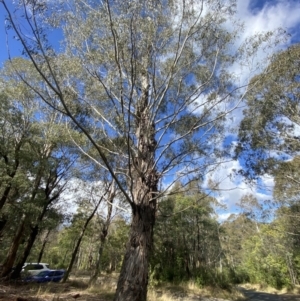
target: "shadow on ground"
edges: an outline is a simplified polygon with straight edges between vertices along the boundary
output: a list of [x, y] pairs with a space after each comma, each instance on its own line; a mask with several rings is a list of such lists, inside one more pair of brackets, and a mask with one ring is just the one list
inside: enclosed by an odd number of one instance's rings
[[261, 292], [251, 289], [240, 288], [239, 289], [245, 297], [247, 300], [252, 301], [300, 301], [300, 295], [291, 294], [287, 293], [283, 294], [271, 293]]

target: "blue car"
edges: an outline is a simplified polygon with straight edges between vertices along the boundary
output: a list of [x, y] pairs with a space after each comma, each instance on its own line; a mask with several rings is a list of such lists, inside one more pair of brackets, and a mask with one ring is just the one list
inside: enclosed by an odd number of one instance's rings
[[44, 270], [46, 271], [42, 271], [36, 275], [28, 277], [26, 280], [28, 282], [35, 282], [39, 283], [52, 282], [58, 282], [63, 278], [65, 271], [66, 270]]

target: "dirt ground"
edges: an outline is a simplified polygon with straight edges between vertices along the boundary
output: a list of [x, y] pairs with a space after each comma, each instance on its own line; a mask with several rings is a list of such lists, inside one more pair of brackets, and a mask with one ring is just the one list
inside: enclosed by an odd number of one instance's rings
[[[43, 283], [43, 284], [18, 282], [4, 283], [0, 283], [0, 301], [85, 301], [109, 301], [113, 300], [118, 278], [118, 274], [111, 274], [109, 275], [101, 276], [95, 286], [89, 289], [87, 284], [89, 277], [85, 275], [76, 275], [65, 283]], [[206, 290], [208, 289], [200, 290], [192, 284], [177, 285], [165, 284], [154, 288], [150, 286], [148, 289], [148, 300], [151, 301], [206, 301], [221, 301], [241, 299], [231, 293], [227, 296], [227, 292], [220, 291], [216, 296], [216, 289]]]
[[87, 286], [79, 285], [73, 282], [63, 284], [61, 283], [27, 284], [25, 283], [0, 283], [0, 301], [75, 301], [108, 301], [112, 300], [113, 294], [112, 292], [93, 292], [93, 290], [88, 290]]
[[[77, 279], [71, 280], [66, 283], [46, 283], [42, 284], [26, 283], [0, 283], [0, 301], [82, 301], [109, 301], [113, 300], [117, 280], [112, 277], [108, 281], [108, 276], [104, 279], [100, 280], [94, 288], [88, 289], [86, 279]], [[205, 294], [177, 286], [164, 286], [163, 288], [157, 289], [149, 289], [148, 300], [180, 301], [184, 300], [185, 301], [225, 301], [224, 298], [214, 298]], [[226, 298], [227, 300], [233, 298]]]

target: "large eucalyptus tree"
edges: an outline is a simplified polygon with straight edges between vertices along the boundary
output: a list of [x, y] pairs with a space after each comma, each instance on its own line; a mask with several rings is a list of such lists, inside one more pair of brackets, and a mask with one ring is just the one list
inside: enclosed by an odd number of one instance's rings
[[[96, 1], [92, 0], [48, 1], [34, 0], [20, 1], [23, 20], [19, 24], [5, 1], [2, 0], [11, 27], [23, 46], [24, 51], [35, 67], [40, 79], [40, 83], [26, 83], [50, 106], [64, 113], [73, 123], [76, 128], [87, 136], [95, 152], [82, 151], [93, 160], [108, 170], [131, 207], [132, 214], [131, 231], [117, 288], [115, 300], [146, 300], [149, 258], [153, 242], [153, 230], [158, 200], [176, 180], [184, 184], [196, 179], [200, 180], [222, 154], [220, 149], [226, 115], [236, 107], [243, 97], [245, 89], [240, 93], [233, 74], [227, 72], [229, 66], [253, 51], [265, 40], [261, 35], [254, 48], [248, 40], [246, 52], [235, 53], [233, 44], [239, 30], [231, 21], [235, 11], [235, 1], [217, 0], [166, 0]], [[48, 30], [54, 27], [62, 38], [60, 49], [50, 47], [51, 36]], [[19, 74], [26, 81], [26, 76]]]

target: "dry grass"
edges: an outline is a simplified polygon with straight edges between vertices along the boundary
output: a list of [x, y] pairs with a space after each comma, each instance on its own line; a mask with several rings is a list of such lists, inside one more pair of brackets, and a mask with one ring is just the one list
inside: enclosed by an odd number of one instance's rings
[[242, 300], [243, 296], [241, 292], [236, 289], [233, 289], [230, 291], [223, 290], [219, 288], [212, 287], [208, 287], [201, 289], [193, 282], [185, 282], [187, 283], [182, 283], [178, 285], [163, 284], [154, 288], [149, 289], [148, 294], [148, 301], [169, 301], [180, 298], [180, 299], [184, 298], [185, 300], [190, 301], [202, 299], [208, 298], [215, 301], [216, 299], [223, 300]]
[[[81, 301], [109, 301], [113, 300], [117, 283], [118, 275], [107, 275], [100, 278], [95, 286], [88, 288], [88, 277], [72, 278], [66, 283], [46, 283], [41, 285], [32, 283], [28, 284], [20, 283], [13, 283], [0, 285], [0, 301], [15, 301], [17, 297], [21, 297], [28, 301], [74, 301], [73, 295], [79, 294], [81, 296], [76, 300]], [[242, 300], [242, 294], [238, 291], [234, 289], [228, 291], [213, 287], [208, 287], [201, 289], [192, 282], [188, 282], [175, 285], [165, 283], [148, 289], [148, 301], [170, 301], [178, 299], [188, 301], [195, 301], [200, 299], [206, 301], [237, 300]], [[259, 287], [250, 287], [259, 291]]]
[[113, 300], [115, 292], [116, 287], [115, 280], [109, 279], [111, 280], [105, 280], [101, 277], [102, 279], [95, 285], [91, 287], [89, 287], [87, 291], [91, 294], [94, 295], [100, 295], [106, 300]]
[[284, 294], [300, 294], [300, 286], [298, 285], [293, 288], [284, 288], [280, 290], [277, 289], [266, 285], [260, 284], [251, 284], [247, 283], [239, 286], [246, 289], [248, 289], [271, 294], [279, 294], [277, 295]]
[[66, 283], [51, 283], [37, 284], [33, 283], [27, 284], [22, 283], [10, 284], [4, 284], [0, 286], [0, 301], [15, 301], [19, 298], [23, 298], [23, 300], [30, 301], [74, 301], [74, 296], [79, 295], [80, 297], [76, 300], [81, 301], [83, 300], [88, 301], [112, 301], [113, 292], [109, 292], [101, 289], [95, 292], [87, 290], [87, 281], [77, 280], [72, 279]]

